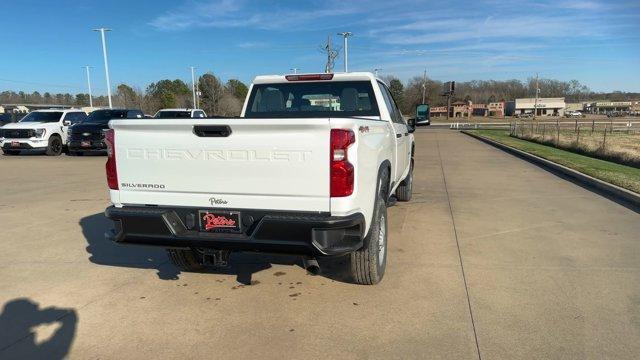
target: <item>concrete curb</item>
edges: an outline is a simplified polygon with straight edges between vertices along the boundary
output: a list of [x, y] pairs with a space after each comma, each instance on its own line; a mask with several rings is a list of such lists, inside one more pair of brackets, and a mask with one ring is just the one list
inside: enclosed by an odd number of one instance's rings
[[526, 152], [481, 136], [465, 131], [460, 131], [463, 133], [486, 143], [518, 157], [522, 158], [547, 170], [570, 179], [586, 188], [593, 190], [617, 202], [632, 208], [638, 213], [640, 209], [640, 194], [631, 191], [623, 188], [603, 181], [556, 163]]

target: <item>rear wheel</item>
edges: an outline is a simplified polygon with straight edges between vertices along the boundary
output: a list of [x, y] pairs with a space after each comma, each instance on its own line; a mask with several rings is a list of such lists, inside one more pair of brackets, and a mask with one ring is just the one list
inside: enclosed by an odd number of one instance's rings
[[368, 234], [364, 240], [364, 244], [362, 248], [350, 254], [351, 273], [354, 280], [357, 284], [368, 285], [378, 284], [382, 279], [385, 273], [387, 256], [387, 208], [385, 198], [386, 190], [383, 185], [386, 181], [384, 176], [380, 182], [378, 194], [376, 198], [372, 223]]
[[48, 141], [48, 145], [45, 152], [47, 156], [59, 156], [62, 152], [63, 146], [61, 138], [58, 136], [51, 136]]
[[181, 270], [190, 272], [191, 271], [201, 271], [204, 267], [202, 263], [199, 259], [201, 258], [197, 252], [191, 249], [167, 249], [167, 254], [172, 264], [173, 264]]
[[413, 174], [413, 159], [411, 159], [411, 163], [410, 167], [409, 172], [405, 178], [400, 184], [396, 190], [396, 198], [400, 201], [405, 202], [410, 200], [412, 196]]

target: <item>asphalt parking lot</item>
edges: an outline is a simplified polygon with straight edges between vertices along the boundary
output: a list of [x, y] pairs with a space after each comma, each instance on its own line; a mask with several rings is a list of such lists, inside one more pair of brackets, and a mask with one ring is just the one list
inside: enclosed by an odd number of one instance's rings
[[0, 156], [0, 358], [55, 357], [116, 359], [129, 358], [439, 358], [456, 359], [607, 358], [632, 359], [640, 356], [640, 215], [622, 206], [483, 143], [451, 130], [417, 130], [417, 145], [414, 199], [389, 208], [390, 225], [388, 266], [384, 280], [377, 286], [357, 286], [345, 282], [337, 261], [326, 263], [324, 276], [308, 276], [295, 256], [235, 255], [232, 269], [202, 273], [181, 273], [170, 264], [162, 249], [117, 246], [103, 240], [103, 232], [111, 225], [101, 214], [108, 204], [103, 157]]

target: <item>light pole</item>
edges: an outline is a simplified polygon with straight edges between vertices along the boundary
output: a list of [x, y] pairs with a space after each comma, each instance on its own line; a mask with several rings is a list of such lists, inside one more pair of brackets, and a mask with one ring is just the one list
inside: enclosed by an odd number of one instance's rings
[[194, 108], [196, 108], [198, 107], [196, 95], [196, 88], [194, 71], [195, 67], [191, 66], [190, 69], [191, 67], [192, 86], [193, 100], [193, 104]]
[[292, 68], [289, 70], [293, 71], [294, 74], [298, 74], [297, 73], [299, 69], [300, 68]]
[[352, 36], [354, 34], [350, 32], [342, 32], [337, 34], [343, 36], [344, 48], [344, 73], [348, 72], [348, 37]]
[[109, 104], [109, 108], [112, 109], [112, 106], [111, 91], [109, 73], [107, 55], [106, 43], [105, 36], [105, 32], [107, 31], [111, 31], [111, 29], [103, 28], [99, 28], [97, 29], [93, 29], [93, 31], [97, 31], [101, 33], [102, 46], [103, 50], [103, 54], [105, 70], [107, 86], [108, 100]]
[[90, 76], [90, 66], [83, 66], [86, 70], [87, 82], [88, 86], [89, 100], [89, 105], [92, 109], [93, 107], [92, 98], [92, 94]]

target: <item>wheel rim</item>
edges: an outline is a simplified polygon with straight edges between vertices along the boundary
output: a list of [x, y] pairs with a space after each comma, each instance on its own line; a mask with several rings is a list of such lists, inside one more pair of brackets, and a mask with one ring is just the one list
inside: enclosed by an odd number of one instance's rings
[[386, 220], [384, 215], [380, 217], [380, 222], [378, 238], [378, 262], [381, 267], [383, 263], [385, 255], [386, 255], [385, 243], [386, 235]]
[[55, 138], [52, 142], [51, 147], [54, 153], [58, 153], [60, 151], [61, 147], [61, 143], [56, 139]]

